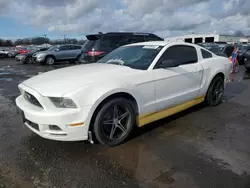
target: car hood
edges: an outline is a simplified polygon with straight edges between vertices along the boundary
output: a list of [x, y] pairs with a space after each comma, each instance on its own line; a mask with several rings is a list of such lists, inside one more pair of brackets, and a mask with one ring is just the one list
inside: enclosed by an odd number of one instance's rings
[[71, 67], [63, 68], [55, 70], [40, 74], [31, 78], [21, 83], [35, 90], [44, 96], [59, 97], [67, 93], [84, 86], [94, 83], [105, 83], [119, 79], [123, 76], [130, 75], [141, 72], [143, 71], [130, 68], [126, 66], [116, 65], [110, 64], [94, 63], [92, 64], [80, 65], [76, 65]]
[[10, 52], [8, 51], [4, 51], [0, 50], [0, 53], [4, 54], [8, 54]]
[[33, 53], [33, 56], [42, 55], [47, 55], [49, 53], [45, 51], [42, 52], [37, 52]]
[[36, 53], [38, 53], [36, 51], [32, 51], [24, 54], [26, 55], [30, 55], [31, 56]]

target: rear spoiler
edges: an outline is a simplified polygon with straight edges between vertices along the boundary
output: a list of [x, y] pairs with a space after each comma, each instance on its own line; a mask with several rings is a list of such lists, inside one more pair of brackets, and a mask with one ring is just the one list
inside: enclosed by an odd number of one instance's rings
[[86, 38], [89, 40], [96, 40], [100, 39], [100, 36], [102, 35], [98, 34], [93, 34], [91, 35], [86, 35]]

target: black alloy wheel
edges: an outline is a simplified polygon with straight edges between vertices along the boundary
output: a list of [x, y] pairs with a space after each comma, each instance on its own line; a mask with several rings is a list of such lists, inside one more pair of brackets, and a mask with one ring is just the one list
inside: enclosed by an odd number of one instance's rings
[[124, 98], [116, 98], [112, 100], [111, 100], [104, 104], [98, 112], [94, 123], [94, 131], [96, 138], [101, 144], [111, 146], [119, 145], [120, 144], [127, 139], [134, 126], [136, 122], [136, 117], [132, 102]]
[[207, 93], [206, 99], [206, 103], [207, 102], [209, 106], [215, 106], [221, 103], [223, 97], [224, 91], [224, 82], [223, 77], [219, 76], [216, 76], [211, 83]]
[[27, 58], [26, 56], [25, 63], [26, 64], [32, 64], [32, 57], [28, 56]]
[[54, 65], [55, 64], [55, 60], [52, 56], [48, 56], [47, 58], [46, 56], [45, 63], [45, 64], [50, 65]]

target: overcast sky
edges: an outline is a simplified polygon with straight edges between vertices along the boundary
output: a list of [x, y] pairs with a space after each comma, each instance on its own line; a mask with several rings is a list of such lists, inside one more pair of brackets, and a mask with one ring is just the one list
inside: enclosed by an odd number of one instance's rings
[[210, 33], [214, 32], [221, 33], [234, 33], [237, 29], [250, 34], [250, 0], [0, 0], [0, 37], [12, 37], [38, 36], [46, 34], [51, 37], [61, 36], [66, 33], [69, 36], [79, 36], [90, 33], [113, 31], [126, 31], [153, 32], [163, 37], [187, 34], [192, 32], [201, 33]]

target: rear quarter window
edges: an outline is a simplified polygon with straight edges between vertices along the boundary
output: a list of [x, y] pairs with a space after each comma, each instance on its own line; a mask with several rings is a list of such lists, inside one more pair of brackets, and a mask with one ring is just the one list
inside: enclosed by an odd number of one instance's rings
[[203, 49], [201, 49], [202, 57], [205, 59], [213, 57], [213, 55], [209, 52]]

